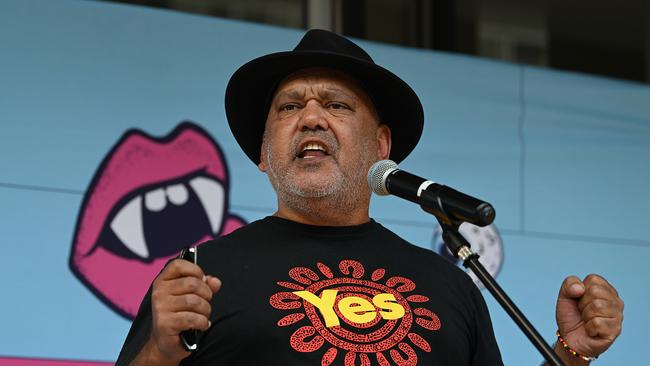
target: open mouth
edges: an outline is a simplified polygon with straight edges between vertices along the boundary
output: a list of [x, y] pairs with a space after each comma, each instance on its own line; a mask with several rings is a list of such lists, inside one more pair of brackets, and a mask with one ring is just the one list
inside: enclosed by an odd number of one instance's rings
[[168, 135], [158, 138], [150, 136], [139, 130], [128, 130], [103, 160], [86, 192], [79, 214], [69, 263], [72, 271], [95, 295], [120, 314], [130, 318], [135, 316], [140, 302], [150, 283], [168, 260], [176, 255], [181, 249], [227, 233], [244, 224], [242, 219], [228, 213], [228, 174], [223, 155], [217, 144], [203, 129], [193, 123], [183, 122]]
[[102, 247], [122, 257], [136, 259], [146, 262], [178, 253], [182, 247], [198, 242], [206, 236], [214, 236], [220, 232], [224, 215], [224, 207], [212, 203], [225, 201], [225, 192], [223, 186], [218, 180], [199, 173], [194, 173], [187, 176], [137, 189], [119, 201], [109, 215], [98, 241]]
[[298, 150], [296, 157], [301, 159], [309, 160], [329, 156], [328, 148], [325, 144], [319, 141], [309, 141], [301, 144]]

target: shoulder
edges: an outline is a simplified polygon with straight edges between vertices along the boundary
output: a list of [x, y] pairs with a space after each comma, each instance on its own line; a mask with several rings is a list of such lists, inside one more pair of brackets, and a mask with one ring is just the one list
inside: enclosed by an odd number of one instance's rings
[[261, 241], [259, 239], [269, 234], [272, 229], [272, 225], [268, 222], [267, 217], [259, 220], [254, 221], [236, 229], [228, 234], [207, 241], [200, 244], [199, 249], [201, 252], [208, 253], [214, 251], [221, 251], [225, 249], [234, 249], [240, 247], [242, 243], [247, 243], [248, 246]]
[[454, 282], [456, 286], [460, 286], [464, 288], [468, 287], [475, 289], [476, 287], [470, 277], [459, 267], [432, 250], [413, 244], [377, 222], [378, 230], [378, 234], [385, 238], [385, 242], [391, 242], [399, 252], [402, 257], [410, 262], [413, 268], [426, 273], [443, 278], [447, 281]]

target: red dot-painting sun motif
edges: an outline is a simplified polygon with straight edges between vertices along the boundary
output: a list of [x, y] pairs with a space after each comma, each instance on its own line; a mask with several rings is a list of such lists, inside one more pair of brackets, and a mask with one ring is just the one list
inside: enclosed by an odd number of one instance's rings
[[289, 344], [297, 352], [314, 352], [323, 349], [322, 366], [331, 365], [339, 356], [346, 366], [394, 365], [403, 366], [415, 366], [418, 362], [417, 349], [421, 352], [431, 352], [431, 346], [421, 334], [441, 329], [441, 321], [434, 312], [420, 305], [429, 301], [427, 296], [413, 293], [417, 285], [411, 280], [400, 276], [388, 276], [387, 269], [379, 268], [367, 273], [363, 265], [355, 260], [341, 260], [336, 272], [320, 261], [314, 269], [299, 267], [292, 268], [288, 274], [292, 281], [278, 281], [277, 284], [285, 289], [271, 296], [270, 303], [275, 309], [291, 312], [278, 320], [277, 325], [281, 327], [293, 326], [298, 328], [290, 335]]

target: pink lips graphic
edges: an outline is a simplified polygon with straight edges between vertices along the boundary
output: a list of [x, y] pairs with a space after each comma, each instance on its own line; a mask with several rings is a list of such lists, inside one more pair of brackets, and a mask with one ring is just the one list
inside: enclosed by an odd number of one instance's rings
[[183, 122], [167, 136], [154, 138], [138, 130], [129, 130], [120, 139], [101, 163], [85, 195], [78, 217], [69, 264], [72, 271], [95, 295], [118, 313], [128, 318], [134, 318], [141, 300], [151, 282], [166, 262], [185, 247], [226, 234], [243, 225], [244, 221], [228, 212], [228, 195], [229, 185], [227, 168], [220, 148], [202, 128], [190, 122]]

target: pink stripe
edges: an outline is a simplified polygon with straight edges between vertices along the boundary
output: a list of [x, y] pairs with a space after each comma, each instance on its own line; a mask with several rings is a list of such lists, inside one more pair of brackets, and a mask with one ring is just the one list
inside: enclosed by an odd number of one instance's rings
[[4, 357], [0, 357], [0, 366], [112, 366], [115, 364], [112, 362], [87, 361], [73, 360], [60, 360], [48, 359], [26, 358]]

